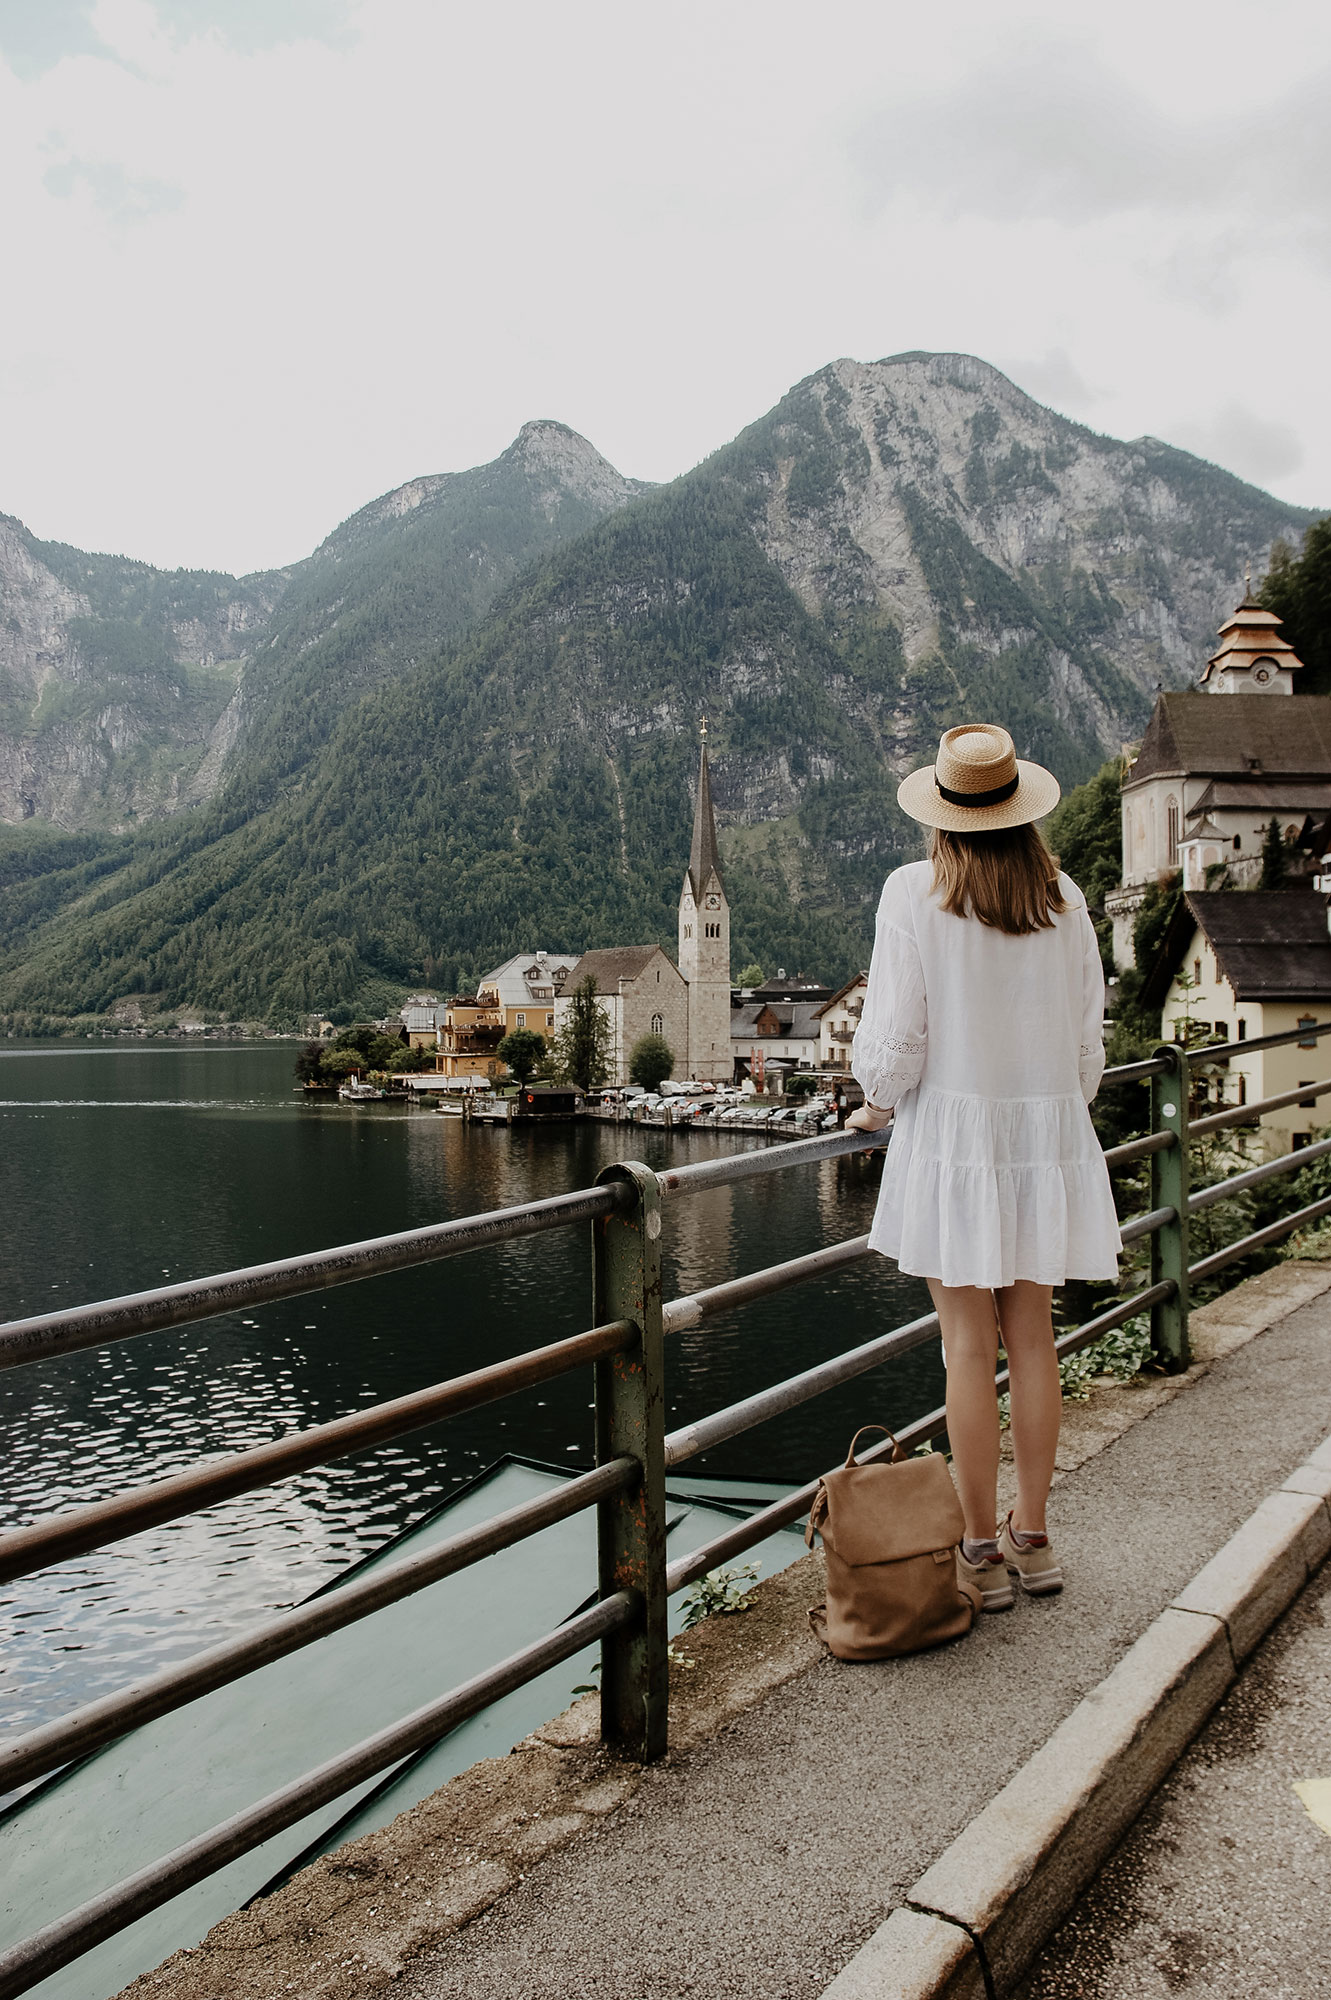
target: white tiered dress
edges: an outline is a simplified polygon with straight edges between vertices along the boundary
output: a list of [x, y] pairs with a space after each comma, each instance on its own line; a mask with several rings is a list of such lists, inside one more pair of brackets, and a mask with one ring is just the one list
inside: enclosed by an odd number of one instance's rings
[[1054, 1286], [1067, 1279], [1114, 1280], [1120, 1243], [1108, 1172], [1087, 1111], [1103, 1073], [1103, 972], [1084, 897], [1066, 875], [1058, 879], [1067, 906], [1048, 929], [1017, 937], [944, 911], [932, 889], [932, 864], [907, 864], [889, 876], [882, 895], [864, 1010], [854, 1041], [853, 1070], [871, 1104], [897, 1113], [869, 1244], [907, 1272], [955, 1285], [999, 1289], [1021, 1279]]

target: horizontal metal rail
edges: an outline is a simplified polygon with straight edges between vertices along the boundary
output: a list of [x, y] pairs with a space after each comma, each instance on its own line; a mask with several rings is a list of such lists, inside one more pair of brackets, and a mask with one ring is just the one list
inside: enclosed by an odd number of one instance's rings
[[938, 1314], [931, 1313], [787, 1380], [672, 1433], [665, 1437], [665, 1465], [671, 1468], [880, 1365], [938, 1334]]
[[1331, 1196], [1308, 1205], [1240, 1239], [1217, 1252], [1189, 1266], [1189, 1279], [1206, 1277], [1269, 1243], [1276, 1241], [1300, 1227], [1331, 1214]]
[[1331, 1152], [1331, 1138], [1283, 1155], [1190, 1194], [1187, 1206], [1191, 1214], [1280, 1175], [1300, 1171], [1304, 1165]]
[[1171, 1065], [1162, 1058], [1157, 1057], [1108, 1068], [1102, 1074], [1101, 1087], [1139, 1080], [1144, 1080], [1156, 1075], [1165, 1073]]
[[1313, 1023], [1267, 1036], [1248, 1040], [1223, 1041], [1198, 1045], [1188, 1052], [1192, 1055], [1212, 1060], [1225, 1056], [1236, 1058], [1281, 1046], [1311, 1041], [1331, 1032], [1331, 1021]]
[[632, 1201], [626, 1184], [610, 1184], [265, 1264], [0, 1325], [0, 1368], [16, 1366], [286, 1298], [386, 1274], [607, 1215]]
[[874, 1149], [887, 1145], [891, 1135], [890, 1125], [873, 1132], [849, 1130], [782, 1144], [778, 1147], [725, 1155], [679, 1168], [667, 1169], [657, 1177], [662, 1198], [683, 1194], [692, 1194], [752, 1177]]
[[[668, 1565], [665, 1586], [671, 1595], [707, 1574], [712, 1569], [758, 1545], [771, 1534], [791, 1524], [809, 1511], [818, 1490], [817, 1479]], [[1056, 1341], [1060, 1355], [1076, 1352], [1173, 1293], [1172, 1281], [1147, 1287]], [[938, 1409], [896, 1432], [896, 1440], [906, 1452], [946, 1431], [946, 1410]], [[861, 1462], [873, 1461], [891, 1451], [890, 1438], [858, 1455]], [[1007, 1385], [1005, 1370], [996, 1378], [999, 1390]]]
[[11, 1740], [0, 1740], [0, 1794], [11, 1791], [153, 1720], [413, 1594], [632, 1485], [641, 1474], [636, 1460], [618, 1458], [411, 1556], [329, 1590], [247, 1632]]
[[1258, 1123], [1261, 1117], [1273, 1110], [1331, 1093], [1331, 1078], [1257, 1100], [1244, 1106], [1230, 1107], [1189, 1122], [1188, 1132], [1190, 1139], [1229, 1127]]
[[1145, 1135], [1105, 1150], [1104, 1157], [1107, 1165], [1111, 1167], [1126, 1164], [1131, 1161], [1154, 1153], [1168, 1150], [1177, 1143], [1176, 1135], [1170, 1130]]
[[1176, 1209], [1166, 1206], [1147, 1212], [1122, 1224], [1120, 1230], [1120, 1241], [1125, 1245], [1155, 1232], [1177, 1220]]
[[395, 1438], [561, 1375], [573, 1367], [623, 1351], [638, 1337], [631, 1321], [612, 1323], [272, 1442], [232, 1454], [170, 1477], [0, 1535], [0, 1583], [138, 1533], [306, 1469]]
[[823, 1275], [870, 1256], [869, 1239], [866, 1234], [679, 1298], [663, 1306], [664, 1329], [667, 1334], [691, 1328], [707, 1318], [767, 1295], [802, 1280]]
[[162, 1857], [0, 1955], [0, 2000], [11, 2000], [97, 1944], [359, 1784], [436, 1741], [482, 1709], [630, 1621], [637, 1607], [632, 1592], [618, 1591], [516, 1653]]

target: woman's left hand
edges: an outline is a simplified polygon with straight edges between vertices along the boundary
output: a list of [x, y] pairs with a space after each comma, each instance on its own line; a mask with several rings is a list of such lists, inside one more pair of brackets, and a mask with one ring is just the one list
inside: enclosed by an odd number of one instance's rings
[[876, 1132], [891, 1122], [893, 1115], [891, 1110], [884, 1111], [866, 1103], [853, 1112], [846, 1120], [846, 1129], [867, 1132]]

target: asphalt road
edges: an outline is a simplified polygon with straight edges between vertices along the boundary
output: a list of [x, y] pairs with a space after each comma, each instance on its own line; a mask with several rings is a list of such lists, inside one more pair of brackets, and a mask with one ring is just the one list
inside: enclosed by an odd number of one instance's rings
[[1318, 2000], [1331, 1995], [1331, 1827], [1319, 1827], [1294, 1786], [1301, 1781], [1325, 1780], [1324, 1810], [1331, 1821], [1331, 1568], [1328, 1563], [1258, 1650], [1226, 1701], [1052, 1939], [1020, 1990], [1020, 2000], [1247, 2000]]
[[[1055, 1535], [1070, 1582], [1062, 1597], [983, 1619], [961, 1644], [901, 1661], [851, 1667], [827, 1660], [779, 1689], [702, 1749], [657, 1767], [620, 1812], [534, 1868], [516, 1889], [400, 1981], [403, 2000], [721, 2000], [814, 2000], [933, 1860], [1251, 1512], [1325, 1436], [1331, 1400], [1331, 1296], [1303, 1307], [1216, 1365], [1208, 1376], [1142, 1421], [1056, 1488]], [[1203, 1937], [1240, 1964], [1238, 1938], [1216, 1894], [1207, 1914], [1177, 1927], [1199, 1964]], [[1301, 1853], [1306, 1878], [1290, 1902], [1302, 1905], [1318, 1867], [1325, 1911], [1331, 1841], [1294, 1818], [1287, 1839]], [[1271, 1832], [1266, 1822], [1232, 1869], [1263, 1871]], [[1327, 1737], [1300, 1753], [1308, 1776], [1331, 1775]], [[1262, 1990], [1239, 1977], [1209, 1989], [1235, 1998]], [[1128, 1994], [1111, 1983], [1045, 1991]], [[1329, 1987], [1271, 1987], [1304, 2000]], [[1270, 1814], [1294, 1810], [1277, 1786]]]

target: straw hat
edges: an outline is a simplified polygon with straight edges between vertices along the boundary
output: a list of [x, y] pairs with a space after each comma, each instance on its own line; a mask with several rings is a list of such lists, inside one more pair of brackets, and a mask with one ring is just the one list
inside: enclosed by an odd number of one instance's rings
[[898, 787], [898, 803], [907, 814], [925, 825], [952, 831], [985, 831], [1021, 825], [1044, 817], [1060, 799], [1058, 780], [1042, 766], [1017, 758], [1012, 738], [1002, 726], [971, 723], [953, 728], [943, 734], [934, 766], [913, 771]]

